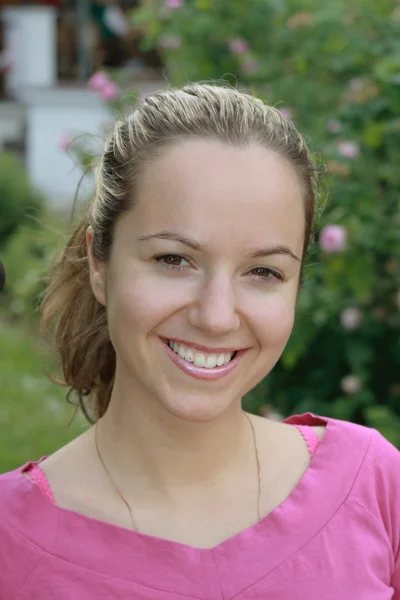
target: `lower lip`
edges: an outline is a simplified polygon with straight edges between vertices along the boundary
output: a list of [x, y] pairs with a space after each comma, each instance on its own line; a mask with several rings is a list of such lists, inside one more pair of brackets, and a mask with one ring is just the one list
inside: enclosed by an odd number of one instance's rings
[[166, 351], [178, 367], [183, 371], [195, 378], [207, 380], [216, 380], [224, 377], [234, 370], [236, 366], [240, 363], [245, 354], [247, 353], [248, 349], [238, 351], [233, 359], [228, 363], [220, 367], [216, 367], [209, 369], [196, 366], [194, 364], [187, 361], [181, 357], [170, 348], [167, 341], [162, 340], [162, 343]]

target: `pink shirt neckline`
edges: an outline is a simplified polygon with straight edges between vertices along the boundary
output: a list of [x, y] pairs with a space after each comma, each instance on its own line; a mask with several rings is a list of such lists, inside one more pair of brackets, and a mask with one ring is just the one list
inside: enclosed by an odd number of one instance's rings
[[[219, 572], [226, 570], [226, 574], [235, 569], [241, 569], [244, 553], [261, 559], [246, 565], [246, 570], [241, 579], [243, 585], [251, 585], [257, 578], [266, 575], [266, 564], [271, 571], [315, 536], [339, 508], [356, 475], [354, 470], [359, 461], [344, 461], [338, 479], [337, 460], [349, 453], [356, 459], [365, 449], [354, 444], [353, 436], [347, 434], [349, 424], [309, 413], [289, 417], [284, 422], [303, 425], [327, 425], [326, 432], [305, 474], [290, 495], [274, 510], [261, 521], [210, 549], [202, 549], [136, 532], [95, 519], [51, 504], [36, 484], [22, 474], [33, 463], [28, 463], [18, 469], [20, 476], [19, 484], [24, 498], [20, 508], [24, 513], [20, 520], [30, 522], [37, 519], [37, 537], [43, 543], [43, 532], [39, 524], [46, 523], [49, 533], [46, 543], [47, 551], [51, 553], [54, 546], [58, 556], [83, 568], [140, 583], [141, 573], [140, 565], [144, 557], [153, 556], [154, 574], [160, 573], [163, 591], [175, 590], [183, 586], [186, 595], [196, 598], [212, 596], [216, 586], [214, 560], [218, 560]], [[148, 586], [148, 571], [143, 564], [143, 585]], [[111, 566], [106, 560], [112, 547], [115, 559]], [[96, 553], [86, 552], [86, 547], [96, 547]], [[34, 542], [35, 532], [34, 528], [29, 534]], [[313, 514], [313, 520], [301, 517]], [[157, 587], [158, 574], [153, 584]], [[288, 539], [284, 545], [281, 539]], [[132, 563], [136, 567], [132, 573]], [[182, 573], [182, 563], [186, 567]]]

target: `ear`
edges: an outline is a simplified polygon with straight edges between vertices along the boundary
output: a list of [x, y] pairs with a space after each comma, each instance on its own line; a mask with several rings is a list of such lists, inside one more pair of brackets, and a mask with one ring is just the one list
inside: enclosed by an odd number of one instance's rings
[[91, 226], [88, 226], [86, 233], [86, 238], [87, 254], [89, 266], [90, 280], [91, 285], [94, 295], [101, 305], [106, 306], [106, 297], [105, 274], [105, 263], [94, 258], [92, 250], [93, 244], [94, 232]]

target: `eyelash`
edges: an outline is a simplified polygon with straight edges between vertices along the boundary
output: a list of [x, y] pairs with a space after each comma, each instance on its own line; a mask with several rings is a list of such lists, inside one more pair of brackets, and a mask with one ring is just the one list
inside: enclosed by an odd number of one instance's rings
[[162, 268], [176, 271], [180, 271], [185, 270], [186, 266], [177, 265], [173, 265], [163, 262], [164, 260], [168, 258], [172, 258], [182, 260], [186, 260], [184, 261], [189, 262], [186, 258], [180, 255], [174, 254], [166, 254], [156, 257], [155, 259], [158, 263], [162, 265]]
[[[164, 263], [165, 259], [171, 258], [175, 259], [184, 260], [187, 262], [191, 262], [184, 257], [180, 255], [174, 254], [166, 254], [156, 257], [155, 260], [163, 267], [161, 268], [172, 270], [176, 272], [180, 272], [186, 269], [187, 266], [176, 265], [172, 265], [165, 262]], [[272, 275], [274, 279], [279, 281], [283, 281], [284, 277], [279, 272], [267, 267], [256, 267], [249, 272], [251, 273], [254, 271], [263, 271], [267, 273], [267, 276], [258, 274], [259, 275], [254, 275], [256, 279], [265, 281], [269, 280], [269, 275]]]

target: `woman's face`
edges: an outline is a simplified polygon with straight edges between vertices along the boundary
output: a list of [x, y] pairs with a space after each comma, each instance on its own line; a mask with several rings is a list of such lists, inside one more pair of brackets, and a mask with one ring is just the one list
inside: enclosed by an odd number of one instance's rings
[[213, 419], [233, 405], [271, 371], [283, 351], [292, 330], [304, 240], [304, 205], [299, 183], [293, 170], [281, 157], [256, 144], [241, 149], [215, 141], [192, 140], [177, 143], [147, 165], [138, 182], [137, 205], [119, 221], [116, 227], [114, 244], [107, 272], [106, 293], [102, 285], [101, 266], [92, 264], [92, 286], [98, 300], [106, 306], [111, 339], [117, 354], [116, 387], [132, 398], [161, 405], [168, 411], [186, 420], [205, 421]]

